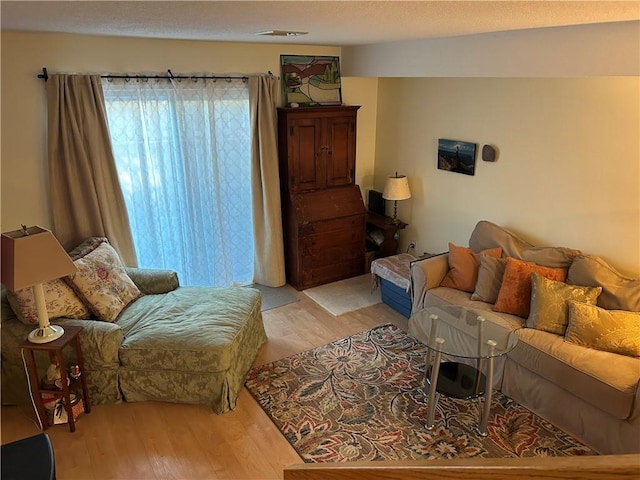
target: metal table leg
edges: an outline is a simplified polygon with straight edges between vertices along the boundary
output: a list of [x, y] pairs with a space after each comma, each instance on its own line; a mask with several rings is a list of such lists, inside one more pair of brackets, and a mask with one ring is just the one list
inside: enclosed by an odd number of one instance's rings
[[494, 355], [495, 348], [497, 344], [494, 340], [487, 340], [488, 350], [488, 359], [486, 381], [483, 407], [479, 421], [478, 432], [482, 437], [487, 436], [487, 428], [488, 418], [490, 413], [492, 394]]
[[427, 410], [427, 423], [425, 427], [430, 430], [434, 427], [435, 412], [437, 403], [437, 394], [436, 387], [442, 353], [442, 346], [444, 343], [444, 339], [440, 338], [435, 338], [435, 357], [434, 362], [431, 368], [431, 375], [429, 392]]

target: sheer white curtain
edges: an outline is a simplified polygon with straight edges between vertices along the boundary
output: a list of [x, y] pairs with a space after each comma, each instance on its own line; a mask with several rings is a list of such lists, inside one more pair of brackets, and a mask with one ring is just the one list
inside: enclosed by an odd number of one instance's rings
[[251, 193], [251, 145], [249, 100], [247, 82], [242, 80], [184, 79], [178, 80], [102, 79], [109, 127], [117, 169], [127, 208], [139, 266], [147, 268], [168, 268], [177, 271], [182, 285], [226, 286], [253, 282], [254, 242]]

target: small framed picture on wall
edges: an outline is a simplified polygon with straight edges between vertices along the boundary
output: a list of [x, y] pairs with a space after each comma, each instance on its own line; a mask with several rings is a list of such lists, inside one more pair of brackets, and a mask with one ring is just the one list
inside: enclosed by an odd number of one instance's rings
[[467, 142], [443, 139], [438, 139], [438, 169], [469, 175], [474, 175], [475, 171], [476, 149], [476, 144]]

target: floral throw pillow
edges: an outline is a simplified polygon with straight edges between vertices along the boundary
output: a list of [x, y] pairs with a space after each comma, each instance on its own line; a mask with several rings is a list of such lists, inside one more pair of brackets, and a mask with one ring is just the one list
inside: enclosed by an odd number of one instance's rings
[[99, 319], [109, 322], [115, 322], [124, 309], [135, 300], [141, 296], [141, 292], [127, 274], [124, 266], [117, 253], [109, 243], [102, 242], [84, 256], [75, 260], [74, 264], [78, 267], [78, 272], [66, 277], [65, 281], [74, 289]]
[[[49, 319], [62, 318], [86, 319], [92, 316], [91, 312], [68, 285], [60, 279], [55, 280], [43, 283], [43, 289], [47, 311]], [[38, 324], [38, 317], [34, 294], [32, 288], [27, 288], [14, 292], [7, 290], [7, 297], [10, 305], [13, 311], [21, 322], [27, 324]]]

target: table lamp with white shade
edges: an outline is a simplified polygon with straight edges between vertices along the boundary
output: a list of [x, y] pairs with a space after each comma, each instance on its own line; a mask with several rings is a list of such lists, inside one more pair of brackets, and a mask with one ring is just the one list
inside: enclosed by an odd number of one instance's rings
[[383, 194], [383, 198], [387, 200], [394, 200], [394, 210], [392, 224], [399, 224], [400, 222], [397, 218], [397, 201], [402, 200], [409, 199], [411, 196], [407, 177], [401, 174], [400, 177], [396, 171], [395, 176], [388, 177], [384, 186]]
[[22, 224], [22, 229], [3, 233], [1, 237], [1, 280], [7, 289], [16, 291], [31, 287], [33, 291], [37, 310], [39, 326], [28, 335], [29, 342], [38, 343], [47, 343], [56, 339], [63, 335], [65, 330], [59, 325], [50, 325], [42, 283], [66, 276], [77, 271], [76, 266], [52, 233], [48, 230], [38, 226], [28, 227]]

